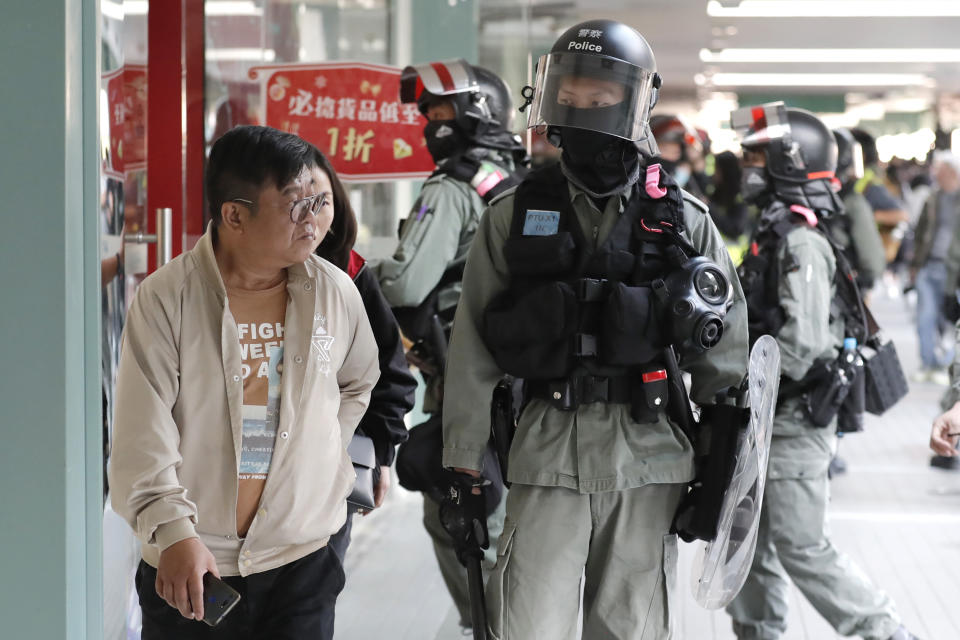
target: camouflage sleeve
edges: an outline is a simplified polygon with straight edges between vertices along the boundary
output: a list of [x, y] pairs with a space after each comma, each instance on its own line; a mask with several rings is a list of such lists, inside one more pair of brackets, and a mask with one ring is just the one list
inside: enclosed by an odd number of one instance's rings
[[455, 259], [462, 229], [469, 219], [471, 203], [469, 197], [450, 180], [436, 177], [424, 184], [421, 193], [403, 227], [399, 244], [393, 256], [376, 265], [378, 279], [384, 296], [392, 307], [418, 306], [438, 284], [448, 266]]
[[857, 269], [867, 281], [874, 282], [882, 276], [886, 263], [883, 245], [872, 210], [867, 200], [858, 194], [853, 194], [857, 197], [848, 198], [847, 214], [850, 220], [850, 232], [852, 244], [855, 248], [858, 260]]
[[778, 257], [780, 268], [779, 291], [780, 303], [785, 315], [786, 320], [777, 337], [781, 352], [781, 372], [793, 380], [800, 380], [805, 376], [815, 361], [829, 354], [837, 341], [830, 328], [830, 308], [834, 290], [833, 279], [836, 266], [831, 249], [825, 240], [809, 229], [801, 228], [791, 231], [782, 247]]
[[480, 470], [482, 457], [490, 436], [490, 404], [494, 388], [503, 374], [481, 338], [481, 325], [484, 311], [492, 298], [509, 287], [509, 274], [503, 248], [509, 234], [514, 198], [506, 196], [491, 205], [483, 215], [467, 259], [463, 281], [463, 287], [453, 326], [445, 374], [443, 422], [443, 466], [448, 467], [461, 467]]

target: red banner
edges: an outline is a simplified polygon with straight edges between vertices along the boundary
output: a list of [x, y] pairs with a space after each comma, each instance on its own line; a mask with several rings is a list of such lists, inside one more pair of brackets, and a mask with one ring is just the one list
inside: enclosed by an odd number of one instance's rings
[[146, 165], [146, 118], [147, 96], [147, 74], [146, 67], [142, 65], [126, 65], [120, 68], [102, 75], [102, 82], [107, 95], [107, 107], [109, 115], [109, 152], [104, 159], [104, 173], [111, 177], [123, 180], [125, 173], [144, 169]]
[[322, 63], [260, 66], [251, 68], [249, 78], [262, 81], [263, 112], [266, 125], [296, 134], [315, 145], [327, 155], [340, 178], [346, 182], [355, 182], [423, 178], [433, 171], [435, 164], [425, 145], [422, 128], [426, 122], [415, 104], [399, 103], [400, 68], [364, 63]]

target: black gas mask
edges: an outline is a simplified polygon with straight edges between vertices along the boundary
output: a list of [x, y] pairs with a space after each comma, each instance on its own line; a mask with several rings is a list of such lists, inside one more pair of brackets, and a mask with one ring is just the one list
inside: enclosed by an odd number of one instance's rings
[[704, 353], [717, 345], [723, 335], [723, 320], [727, 311], [731, 288], [726, 277], [718, 265], [704, 256], [698, 256], [687, 260], [665, 278], [653, 282], [653, 288], [665, 309], [665, 320], [672, 329], [671, 343], [675, 345], [680, 353], [693, 355]]
[[766, 167], [744, 167], [742, 170], [740, 191], [744, 201], [749, 204], [753, 204], [762, 207], [773, 193], [768, 173]]
[[461, 152], [467, 148], [467, 139], [457, 124], [455, 120], [434, 120], [427, 123], [424, 128], [424, 135], [428, 150], [436, 163], [455, 155]]

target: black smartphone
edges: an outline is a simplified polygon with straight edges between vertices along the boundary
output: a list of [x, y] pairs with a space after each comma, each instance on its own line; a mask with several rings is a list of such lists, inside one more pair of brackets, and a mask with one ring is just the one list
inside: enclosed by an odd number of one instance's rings
[[204, 613], [203, 622], [212, 627], [220, 623], [223, 619], [241, 599], [240, 594], [226, 583], [208, 572], [203, 576], [203, 585]]

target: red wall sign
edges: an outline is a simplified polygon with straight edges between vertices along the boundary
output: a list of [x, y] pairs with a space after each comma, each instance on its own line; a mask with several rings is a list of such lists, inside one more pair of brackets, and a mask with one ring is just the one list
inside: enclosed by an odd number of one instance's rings
[[434, 171], [435, 163], [424, 145], [423, 128], [426, 122], [415, 104], [399, 103], [400, 68], [364, 63], [322, 63], [261, 66], [250, 68], [249, 78], [262, 81], [261, 97], [266, 125], [296, 134], [315, 145], [326, 154], [342, 181], [353, 182], [422, 178]]
[[102, 75], [102, 80], [107, 96], [109, 115], [109, 155], [104, 160], [104, 173], [111, 177], [122, 180], [125, 174], [132, 171], [141, 170], [146, 167], [146, 120], [147, 98], [147, 71], [144, 65], [127, 65]]

